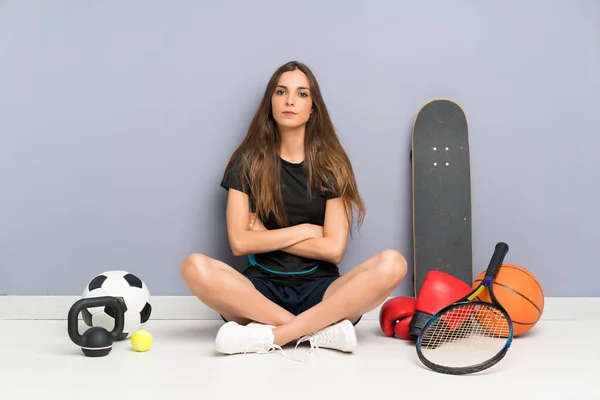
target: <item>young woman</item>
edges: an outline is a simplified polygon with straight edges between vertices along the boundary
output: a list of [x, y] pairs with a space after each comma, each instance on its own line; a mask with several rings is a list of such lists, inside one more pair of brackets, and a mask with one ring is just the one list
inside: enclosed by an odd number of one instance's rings
[[277, 69], [268, 82], [264, 95], [244, 140], [231, 157], [225, 171], [221, 186], [228, 190], [226, 217], [229, 242], [234, 255], [248, 257], [248, 266], [242, 273], [220, 261], [201, 254], [190, 254], [181, 265], [181, 275], [190, 291], [209, 307], [220, 313], [226, 322], [220, 329], [215, 340], [217, 351], [226, 354], [253, 352], [267, 352], [297, 339], [310, 341], [311, 347], [324, 347], [352, 353], [357, 344], [354, 326], [364, 314], [381, 304], [406, 275], [405, 257], [395, 250], [384, 250], [340, 276], [337, 264], [342, 260], [356, 211], [359, 227], [364, 217], [364, 205], [358, 191], [351, 164], [336, 135], [315, 76], [307, 66], [298, 62], [289, 62]]

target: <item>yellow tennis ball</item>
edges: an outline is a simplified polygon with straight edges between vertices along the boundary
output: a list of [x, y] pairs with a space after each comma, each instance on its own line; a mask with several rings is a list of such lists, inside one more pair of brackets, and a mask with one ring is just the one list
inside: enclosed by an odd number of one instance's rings
[[131, 339], [131, 343], [134, 349], [139, 352], [144, 352], [150, 349], [152, 345], [152, 336], [150, 332], [146, 330], [138, 330], [133, 333]]

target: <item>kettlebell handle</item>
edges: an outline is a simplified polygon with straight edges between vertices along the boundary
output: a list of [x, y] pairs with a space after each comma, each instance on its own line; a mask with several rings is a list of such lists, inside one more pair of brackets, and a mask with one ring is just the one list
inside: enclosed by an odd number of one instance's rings
[[78, 330], [78, 317], [81, 311], [88, 308], [106, 306], [112, 308], [115, 316], [114, 319], [115, 321], [113, 329], [110, 333], [113, 338], [113, 342], [123, 332], [124, 326], [124, 315], [125, 311], [121, 302], [118, 298], [111, 296], [102, 296], [98, 297], [91, 297], [80, 299], [73, 304], [68, 313], [68, 333], [71, 340], [76, 344], [83, 347], [83, 339]]

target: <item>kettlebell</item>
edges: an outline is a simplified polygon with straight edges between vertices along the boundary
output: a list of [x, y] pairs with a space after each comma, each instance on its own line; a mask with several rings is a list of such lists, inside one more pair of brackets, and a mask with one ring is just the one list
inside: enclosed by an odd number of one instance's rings
[[[92, 297], [80, 299], [73, 304], [68, 313], [68, 333], [70, 338], [76, 345], [80, 346], [85, 356], [92, 357], [100, 357], [108, 355], [112, 349], [113, 343], [119, 335], [123, 332], [124, 326], [124, 307], [119, 298], [111, 296], [102, 296], [100, 297]], [[106, 306], [113, 309], [115, 322], [112, 332], [102, 327], [92, 327], [88, 329], [82, 334], [79, 333], [78, 326], [78, 317], [81, 311], [88, 308], [99, 307]]]

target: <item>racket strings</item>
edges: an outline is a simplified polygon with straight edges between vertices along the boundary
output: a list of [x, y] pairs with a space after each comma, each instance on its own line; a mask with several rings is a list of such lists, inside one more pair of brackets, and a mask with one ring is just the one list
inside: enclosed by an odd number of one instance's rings
[[492, 305], [476, 304], [460, 306], [450, 310], [441, 316], [425, 329], [421, 341], [421, 349], [424, 356], [436, 364], [451, 367], [462, 367], [481, 363], [493, 358], [505, 346], [510, 331], [509, 324], [505, 316]]

